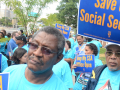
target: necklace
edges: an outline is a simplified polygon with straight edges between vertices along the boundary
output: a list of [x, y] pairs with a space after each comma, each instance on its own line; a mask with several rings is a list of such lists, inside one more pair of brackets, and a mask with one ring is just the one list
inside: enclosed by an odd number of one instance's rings
[[[39, 89], [40, 90], [51, 77], [53, 74], [53, 72], [45, 81]], [[23, 78], [24, 74], [20, 77], [20, 79], [17, 86], [16, 90], [18, 90], [18, 88], [22, 78]]]

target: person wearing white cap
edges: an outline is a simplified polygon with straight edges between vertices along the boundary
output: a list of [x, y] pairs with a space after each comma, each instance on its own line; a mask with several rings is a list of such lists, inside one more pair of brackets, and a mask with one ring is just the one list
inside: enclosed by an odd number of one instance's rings
[[86, 90], [120, 90], [120, 78], [119, 80], [120, 74], [120, 46], [119, 44], [111, 43], [105, 46], [106, 50], [105, 54], [106, 60], [106, 65], [99, 66], [95, 68], [92, 72], [92, 74], [89, 80], [85, 89]]

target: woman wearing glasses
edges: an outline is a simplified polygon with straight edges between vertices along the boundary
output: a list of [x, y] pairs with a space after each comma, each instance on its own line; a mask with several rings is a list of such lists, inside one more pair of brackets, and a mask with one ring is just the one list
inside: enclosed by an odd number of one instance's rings
[[[86, 73], [80, 73], [77, 78], [77, 80], [74, 86], [73, 85], [73, 90], [82, 90], [85, 86], [86, 88], [86, 85], [90, 76], [90, 74]], [[98, 54], [98, 50], [95, 44], [91, 43], [90, 44], [86, 44], [85, 49], [85, 54], [87, 55], [94, 54], [95, 55], [95, 67], [102, 65], [103, 65], [101, 60], [99, 60], [96, 56]], [[77, 65], [73, 65], [72, 67], [73, 69], [77, 67]]]

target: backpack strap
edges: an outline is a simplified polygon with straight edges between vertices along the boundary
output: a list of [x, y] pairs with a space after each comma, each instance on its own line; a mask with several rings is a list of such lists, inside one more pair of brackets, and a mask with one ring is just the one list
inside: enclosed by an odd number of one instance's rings
[[100, 76], [102, 72], [107, 66], [108, 65], [103, 65], [101, 66], [95, 67], [94, 70], [93, 70], [90, 78], [85, 89], [86, 90], [94, 90], [96, 86]]

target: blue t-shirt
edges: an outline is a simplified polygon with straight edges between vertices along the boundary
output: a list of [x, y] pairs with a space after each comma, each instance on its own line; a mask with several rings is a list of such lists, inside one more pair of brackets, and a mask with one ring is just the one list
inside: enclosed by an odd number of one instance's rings
[[73, 84], [71, 71], [68, 63], [63, 59], [61, 61], [54, 65], [52, 69], [55, 74], [61, 79], [68, 88], [73, 88]]
[[[2, 72], [8, 67], [7, 60], [8, 60], [3, 54], [2, 56], [2, 68], [0, 72]], [[1, 53], [0, 52], [0, 54], [1, 54]]]
[[53, 74], [50, 79], [43, 84], [34, 84], [28, 81], [25, 77], [25, 70], [27, 66], [26, 64], [22, 64], [18, 65], [14, 65], [7, 68], [4, 72], [10, 72], [9, 85], [9, 90], [68, 90], [67, 88], [59, 78], [53, 73]]
[[6, 35], [5, 38], [8, 38]]
[[[91, 74], [89, 73], [80, 73], [77, 78], [77, 80], [73, 87], [73, 90], [82, 90], [82, 88], [84, 88], [87, 84], [87, 83]], [[95, 56], [95, 67], [102, 65], [103, 65], [102, 61]], [[89, 77], [87, 77], [88, 75]], [[84, 77], [84, 81], [83, 79]]]
[[74, 59], [74, 54], [72, 50], [73, 49], [69, 49], [65, 54], [63, 58], [67, 59], [68, 58]]
[[78, 44], [77, 39], [74, 43], [74, 48], [77, 44], [78, 47]]
[[[110, 85], [112, 89], [113, 90], [119, 90], [120, 80], [120, 70], [116, 71], [110, 71], [107, 66], [103, 71], [100, 76], [97, 84], [95, 90], [100, 90], [98, 89], [102, 88], [102, 90], [109, 90], [107, 89]], [[108, 83], [108, 79], [110, 83], [109, 85]]]
[[[29, 49], [27, 45], [25, 45], [21, 48], [25, 48], [23, 49], [27, 50], [27, 53]], [[13, 54], [15, 51], [18, 47], [17, 47], [13, 50]]]
[[18, 46], [15, 41], [11, 38], [9, 42], [8, 41], [7, 50], [7, 56], [9, 56], [9, 52], [14, 52], [11, 50], [13, 50]]
[[0, 53], [3, 52], [5, 52], [5, 47], [6, 43], [4, 42], [0, 42]]

